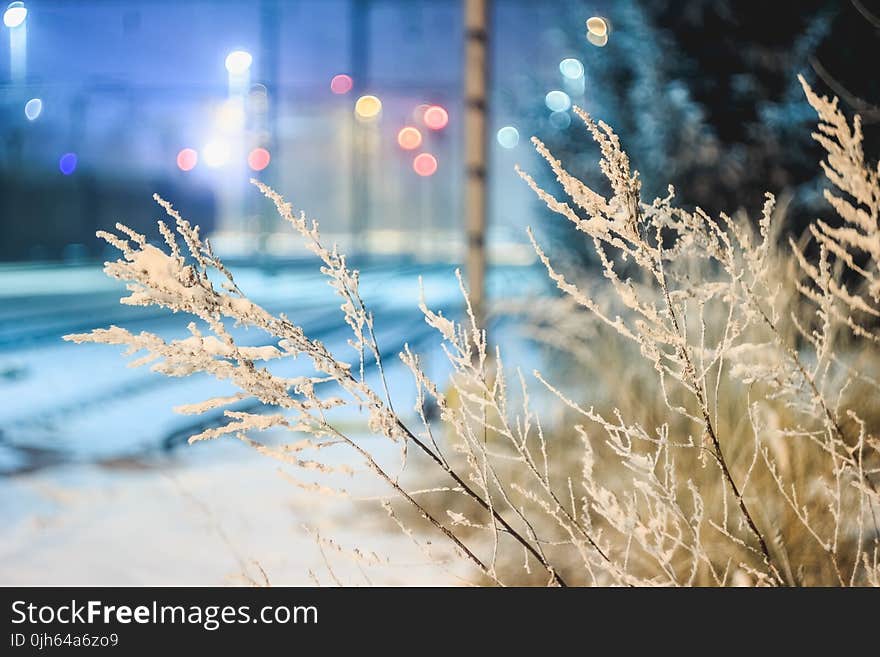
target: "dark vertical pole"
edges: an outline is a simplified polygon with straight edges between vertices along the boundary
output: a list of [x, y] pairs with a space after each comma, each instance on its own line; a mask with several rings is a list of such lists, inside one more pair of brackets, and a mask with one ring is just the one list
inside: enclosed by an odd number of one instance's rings
[[[266, 88], [267, 95], [266, 122], [265, 128], [268, 134], [268, 142], [261, 145], [268, 149], [274, 162], [282, 162], [281, 146], [277, 134], [277, 125], [278, 111], [281, 100], [279, 78], [281, 12], [278, 0], [262, 0], [260, 6], [260, 56], [258, 64], [259, 68], [260, 81]], [[265, 207], [262, 203], [257, 205], [246, 204], [258, 213], [260, 234], [258, 244], [258, 252], [264, 254], [271, 224], [276, 220], [257, 208]], [[273, 168], [251, 175], [264, 180], [269, 177], [268, 183], [277, 186], [278, 182], [277, 177], [272, 174]], [[249, 189], [246, 198], [256, 203], [258, 196]]]
[[489, 60], [488, 42], [489, 0], [464, 0], [465, 44], [464, 98], [465, 102], [465, 154], [466, 174], [465, 197], [465, 214], [467, 241], [467, 276], [471, 302], [479, 325], [484, 328], [486, 311], [485, 303], [487, 198], [487, 123]]
[[261, 42], [261, 55], [259, 65], [261, 78], [260, 82], [266, 87], [268, 99], [267, 113], [266, 117], [268, 136], [268, 142], [265, 146], [270, 152], [273, 158], [280, 155], [280, 144], [277, 138], [277, 127], [278, 111], [281, 100], [279, 78], [280, 54], [281, 11], [279, 5], [279, 0], [263, 0], [261, 8], [260, 38]]

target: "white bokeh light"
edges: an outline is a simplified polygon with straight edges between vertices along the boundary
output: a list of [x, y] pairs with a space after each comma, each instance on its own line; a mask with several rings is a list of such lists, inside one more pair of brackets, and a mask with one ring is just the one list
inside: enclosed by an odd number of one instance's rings
[[18, 1], [10, 3], [4, 13], [3, 18], [4, 25], [9, 28], [16, 28], [22, 25], [26, 19], [28, 11], [23, 2]]
[[253, 60], [252, 56], [249, 52], [242, 50], [235, 50], [228, 54], [225, 61], [225, 66], [228, 72], [232, 75], [243, 75], [249, 70]]
[[41, 98], [32, 98], [25, 103], [24, 111], [26, 118], [30, 121], [36, 120], [40, 115], [43, 108], [43, 104]]
[[230, 148], [229, 144], [222, 140], [217, 139], [207, 142], [202, 150], [203, 159], [206, 165], [211, 168], [217, 168], [221, 167], [227, 163], [230, 157]]

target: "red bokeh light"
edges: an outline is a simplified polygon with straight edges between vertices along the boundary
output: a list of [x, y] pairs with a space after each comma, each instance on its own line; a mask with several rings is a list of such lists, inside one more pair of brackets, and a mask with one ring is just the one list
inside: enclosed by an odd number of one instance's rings
[[333, 77], [330, 84], [331, 91], [335, 94], [347, 94], [353, 87], [353, 79], [349, 76], [345, 74], [340, 74]]
[[442, 106], [434, 105], [427, 108], [424, 113], [423, 119], [426, 126], [433, 130], [441, 130], [447, 126], [449, 119], [448, 113]]
[[184, 148], [177, 154], [176, 162], [179, 169], [183, 171], [190, 171], [197, 165], [198, 159], [198, 155], [197, 151], [191, 148]]
[[438, 167], [438, 163], [435, 157], [428, 153], [421, 153], [416, 156], [413, 162], [413, 170], [419, 175], [425, 177], [433, 175], [436, 171]]
[[269, 151], [264, 148], [255, 148], [248, 154], [248, 164], [251, 169], [255, 171], [261, 171], [267, 167], [270, 162], [271, 158]]
[[422, 135], [415, 127], [408, 126], [401, 129], [398, 134], [397, 139], [398, 143], [403, 150], [413, 150], [419, 147], [422, 141]]

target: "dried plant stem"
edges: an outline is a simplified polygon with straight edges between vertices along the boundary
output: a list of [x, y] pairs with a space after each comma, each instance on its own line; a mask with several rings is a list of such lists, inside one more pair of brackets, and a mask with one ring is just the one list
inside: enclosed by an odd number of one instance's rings
[[478, 567], [480, 571], [498, 583], [497, 579], [479, 557], [474, 554], [462, 541], [399, 485], [375, 460], [369, 453], [349, 437], [325, 422], [324, 429], [344, 442], [357, 452], [367, 463], [370, 468], [383, 480], [416, 509], [419, 514], [459, 548], [464, 555]]
[[[485, 510], [518, 542], [547, 570], [553, 580], [561, 587], [567, 587], [566, 583], [549, 563], [539, 548], [535, 548], [530, 541], [508, 523], [498, 511], [469, 486], [464, 481], [453, 469], [450, 465], [412, 432], [394, 411], [381, 357], [381, 351], [374, 347], [378, 344], [374, 331], [372, 321], [368, 321], [367, 326], [373, 347], [373, 353], [389, 410], [393, 413], [394, 418], [397, 428], [424, 453], [440, 467], [461, 487], [462, 491]], [[366, 313], [366, 308], [358, 296], [359, 307]], [[589, 539], [603, 557], [607, 558], [593, 541]], [[415, 501], [411, 500], [422, 512], [426, 513]], [[452, 536], [451, 532], [444, 529], [444, 533]], [[488, 572], [487, 568], [483, 565], [484, 572]], [[431, 518], [434, 523], [440, 525], [437, 521]]]
[[488, 511], [507, 533], [523, 546], [547, 571], [559, 586], [566, 587], [566, 582], [547, 561], [545, 556], [533, 546], [531, 542], [509, 524], [493, 505], [489, 504], [460, 477], [451, 467], [423, 442], [401, 421], [397, 418], [397, 426], [406, 436], [410, 440], [435, 462], [462, 490], [468, 496], [486, 511]]
[[[400, 418], [393, 408], [381, 357], [373, 327], [373, 321], [362, 299], [356, 290], [357, 278], [350, 275], [344, 264], [334, 253], [328, 257], [329, 252], [322, 243], [316, 229], [311, 231], [301, 230], [306, 239], [311, 242], [310, 248], [328, 264], [336, 265], [340, 273], [347, 274], [339, 277], [338, 290], [355, 311], [356, 323], [361, 326], [366, 325], [369, 337], [368, 344], [376, 363], [385, 398], [385, 404], [392, 420], [398, 430], [437, 464], [462, 488], [463, 492], [483, 508], [518, 542], [541, 563], [558, 585], [566, 586], [564, 581], [541, 553], [528, 539], [510, 525], [493, 506], [469, 486], [465, 482], [447, 463], [436, 454], [411, 431]], [[305, 226], [305, 220], [295, 218], [289, 205], [273, 190], [255, 180], [251, 181], [272, 201], [281, 215], [295, 226]], [[344, 373], [350, 383], [358, 387], [361, 383], [349, 369]]]
[[[808, 372], [796, 350], [785, 342], [778, 329], [768, 316], [757, 300], [749, 293], [750, 298], [766, 326], [770, 329], [777, 341], [789, 357], [797, 370], [809, 386], [814, 398], [821, 406], [827, 422], [842, 443], [846, 445], [846, 435], [826, 402], [824, 395], [820, 392], [813, 376]], [[865, 483], [874, 493], [880, 492], [875, 484], [864, 471], [860, 470], [858, 474], [861, 481]], [[868, 506], [872, 517], [873, 529], [880, 536], [880, 529], [874, 505], [869, 502]], [[858, 471], [859, 467], [848, 464]], [[849, 460], [845, 457], [845, 463]]]
[[[733, 477], [723, 453], [721, 445], [711, 419], [708, 405], [706, 401], [701, 382], [697, 380], [696, 372], [685, 344], [679, 347], [687, 371], [691, 373], [691, 383], [699, 406], [701, 411], [706, 430], [713, 445], [714, 457], [719, 466], [726, 481], [733, 493], [750, 530], [758, 541], [765, 563], [773, 572], [775, 577], [780, 584], [785, 583], [774, 563], [766, 542], [761, 532], [758, 528]], [[657, 277], [661, 287], [666, 305], [676, 334], [684, 339], [680, 324], [674, 310], [665, 278], [660, 247], [658, 247]]]
[[[828, 154], [821, 166], [833, 188], [824, 194], [842, 221], [841, 228], [817, 219], [808, 232], [819, 248], [818, 261], [804, 245], [781, 249], [771, 229], [775, 199], [769, 194], [756, 228], [744, 215], [712, 217], [674, 205], [674, 190], [648, 204], [640, 201], [641, 182], [613, 129], [574, 107], [602, 151], [599, 166], [613, 193], [606, 197], [569, 173], [542, 142], [533, 140], [572, 203], [556, 199], [518, 170], [540, 199], [589, 238], [601, 266], [601, 278], [584, 288], [569, 281], [527, 231], [537, 256], [566, 299], [544, 298], [558, 312], [542, 316], [562, 345], [589, 365], [572, 383], [600, 396], [588, 407], [534, 370], [534, 375], [563, 405], [601, 428], [605, 439], [597, 444], [586, 428], [562, 416], [549, 441], [518, 368], [521, 391], [510, 391], [499, 346], [488, 361], [485, 332], [458, 272], [467, 317], [457, 322], [419, 303], [425, 322], [438, 333], [449, 370], [449, 392], [429, 378], [406, 342], [399, 357], [417, 382], [415, 410], [424, 430], [395, 410], [372, 315], [359, 292], [359, 277], [336, 247], [324, 247], [317, 225], [262, 183], [255, 183], [321, 262], [321, 270], [338, 299], [357, 359], [337, 354], [283, 313], [275, 315], [247, 298], [198, 230], [158, 197], [174, 225], [158, 222], [165, 248], [123, 225], [99, 235], [123, 254], [104, 271], [127, 284], [126, 305], [161, 307], [194, 316], [185, 338], [169, 340], [147, 330], [136, 334], [116, 326], [64, 337], [72, 342], [123, 345], [128, 355], [143, 352], [132, 363], [172, 377], [204, 374], [237, 387], [238, 393], [178, 406], [178, 412], [199, 415], [226, 406], [220, 426], [210, 418], [190, 442], [234, 436], [263, 454], [304, 471], [355, 474], [350, 464], [309, 456], [338, 445], [413, 510], [412, 520], [433, 537], [438, 531], [456, 559], [483, 582], [498, 584], [673, 586], [686, 585], [880, 585], [880, 538], [876, 513], [880, 451], [876, 407], [876, 347], [880, 342], [880, 168], [864, 161], [860, 118], [849, 122], [833, 101], [815, 95], [802, 79], [807, 99], [820, 116], [816, 139]], [[419, 453], [421, 480], [409, 492], [369, 445], [327, 422], [340, 409], [366, 419], [369, 432], [400, 448], [403, 471], [408, 453]], [[305, 437], [274, 448], [248, 435], [279, 428]], [[238, 344], [228, 325], [257, 329], [262, 344]], [[298, 377], [269, 361], [298, 360], [309, 368]], [[347, 497], [345, 490], [291, 480], [301, 488]], [[389, 515], [417, 545], [414, 533], [384, 500]], [[380, 383], [368, 383], [365, 366], [373, 360]], [[251, 398], [258, 410], [229, 407]], [[434, 439], [441, 426], [451, 443]], [[581, 450], [567, 439], [580, 436]], [[575, 476], [583, 493], [576, 501]]]
[[779, 583], [784, 584], [784, 581], [774, 563], [763, 535], [758, 528], [730, 471], [723, 455], [722, 449], [708, 413], [704, 410], [703, 415], [707, 432], [713, 445], [715, 459], [722, 471], [724, 477], [733, 492], [739, 507], [751, 531], [758, 540], [765, 563], [770, 567]]

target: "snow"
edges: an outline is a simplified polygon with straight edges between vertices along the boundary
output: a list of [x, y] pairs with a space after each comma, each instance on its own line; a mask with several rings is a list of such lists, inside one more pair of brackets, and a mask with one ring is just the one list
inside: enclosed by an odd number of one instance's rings
[[[449, 581], [411, 543], [350, 500], [337, 500], [301, 490], [275, 474], [278, 465], [231, 439], [186, 446], [186, 437], [203, 429], [204, 418], [175, 414], [172, 407], [236, 393], [231, 385], [200, 376], [168, 378], [144, 368], [127, 369], [119, 347], [61, 342], [61, 335], [114, 323], [136, 332], [146, 329], [167, 339], [198, 340], [187, 331], [188, 317], [118, 304], [123, 287], [92, 267], [0, 267], [0, 392], [5, 400], [0, 412], [0, 584], [207, 584], [242, 583], [242, 569], [255, 576], [251, 560], [256, 558], [274, 583], [309, 584], [309, 568], [328, 581], [320, 552], [301, 524], [306, 523], [342, 544], [391, 556], [394, 565], [369, 573], [374, 584], [435, 584]], [[433, 333], [418, 309], [420, 274], [428, 307], [453, 317], [460, 313], [460, 295], [451, 266], [421, 267], [383, 264], [363, 271], [360, 288], [375, 317], [395, 408], [409, 415], [415, 401], [411, 375], [395, 357], [405, 343], [427, 355], [428, 373], [442, 381], [446, 371]], [[351, 336], [338, 310], [338, 298], [315, 269], [298, 267], [270, 272], [235, 266], [236, 280], [243, 292], [272, 312], [284, 312], [337, 353], [352, 353], [346, 342]], [[536, 286], [534, 272], [514, 267], [493, 272], [490, 288], [509, 292]], [[276, 354], [265, 333], [232, 329], [236, 342], [252, 350], [252, 357], [268, 358]], [[354, 563], [336, 557], [333, 568], [344, 582], [365, 583]], [[273, 372], [290, 377], [304, 374], [304, 366], [284, 357], [267, 364]], [[399, 446], [365, 437], [379, 458], [396, 459]], [[365, 431], [367, 417], [333, 417], [355, 431]], [[388, 492], [370, 476], [360, 490], [367, 497]], [[350, 463], [350, 452], [327, 450], [321, 457]], [[511, 363], [525, 354], [531, 370], [535, 356], [520, 348]], [[217, 354], [224, 355], [226, 346], [210, 337]], [[232, 410], [246, 410], [248, 400], [231, 403]], [[369, 380], [377, 384], [375, 371], [366, 372]]]
[[[248, 579], [262, 581], [259, 568], [264, 570], [273, 585], [311, 585], [309, 569], [316, 573], [321, 583], [332, 584], [319, 549], [303, 524], [345, 546], [392, 556], [392, 564], [365, 569], [373, 584], [437, 585], [448, 581], [448, 576], [430, 564], [406, 538], [377, 526], [382, 510], [364, 501], [355, 512], [351, 500], [336, 500], [296, 489], [275, 472], [271, 463], [242, 447], [220, 458], [206, 449], [185, 463], [173, 458], [142, 469], [126, 470], [125, 463], [111, 468], [92, 465], [70, 466], [25, 477], [0, 479], [3, 531], [0, 535], [0, 582], [4, 585], [202, 585], [248, 584]], [[346, 584], [367, 584], [354, 561], [329, 553], [334, 574]]]

